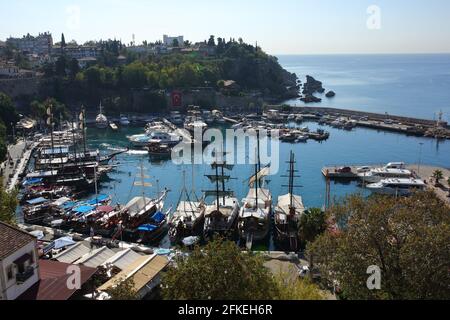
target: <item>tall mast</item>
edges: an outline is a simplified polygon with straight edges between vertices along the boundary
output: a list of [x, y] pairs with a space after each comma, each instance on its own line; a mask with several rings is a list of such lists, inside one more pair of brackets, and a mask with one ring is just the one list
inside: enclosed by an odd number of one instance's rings
[[[216, 201], [217, 211], [220, 211], [220, 202], [219, 185], [219, 172], [217, 160], [217, 155], [216, 158]], [[222, 180], [223, 182], [223, 179]]]
[[290, 159], [290, 164], [289, 183], [289, 189], [290, 199], [290, 203], [291, 209], [293, 206], [293, 195], [294, 171], [294, 155], [292, 151], [291, 150]]

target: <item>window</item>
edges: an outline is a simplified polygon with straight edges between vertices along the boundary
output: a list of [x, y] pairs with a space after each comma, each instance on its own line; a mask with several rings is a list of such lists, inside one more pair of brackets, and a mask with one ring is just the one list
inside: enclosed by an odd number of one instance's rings
[[35, 260], [34, 262], [34, 253], [32, 250], [30, 253], [30, 260], [29, 261], [30, 265], [34, 264]]
[[11, 266], [8, 266], [7, 271], [7, 277], [8, 281], [12, 279], [13, 279], [13, 265], [9, 265]]

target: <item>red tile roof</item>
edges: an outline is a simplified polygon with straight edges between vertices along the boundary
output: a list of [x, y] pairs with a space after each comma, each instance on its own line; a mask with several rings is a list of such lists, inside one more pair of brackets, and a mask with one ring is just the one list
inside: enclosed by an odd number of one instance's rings
[[[69, 289], [67, 286], [67, 281], [71, 274], [67, 274], [68, 267], [72, 265], [69, 264], [47, 260], [39, 260], [39, 265], [40, 281], [33, 286], [18, 298], [18, 300], [69, 300], [77, 290], [75, 289]], [[86, 267], [81, 265], [77, 265], [81, 270], [81, 286], [84, 284], [96, 273], [97, 269]]]
[[2, 222], [0, 222], [0, 260], [1, 260], [9, 256], [16, 251], [20, 249], [28, 244], [33, 241], [36, 241], [36, 238], [30, 234], [17, 228]]

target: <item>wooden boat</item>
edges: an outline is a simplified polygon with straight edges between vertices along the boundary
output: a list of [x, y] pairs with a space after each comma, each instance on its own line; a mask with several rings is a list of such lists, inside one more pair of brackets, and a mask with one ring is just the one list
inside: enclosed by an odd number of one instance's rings
[[275, 226], [274, 232], [275, 240], [280, 247], [295, 252], [299, 250], [299, 233], [300, 217], [304, 214], [305, 210], [302, 199], [300, 196], [294, 194], [293, 190], [296, 186], [294, 185], [295, 171], [295, 161], [294, 154], [291, 150], [289, 165], [289, 175], [288, 194], [280, 196], [276, 207], [275, 208], [274, 218]]
[[205, 214], [204, 235], [205, 240], [212, 239], [216, 234], [231, 239], [235, 237], [237, 229], [237, 220], [240, 208], [238, 199], [234, 197], [234, 192], [227, 190], [225, 184], [232, 178], [228, 175], [225, 175], [224, 169], [232, 170], [233, 166], [227, 165], [225, 161], [216, 157], [216, 162], [212, 164], [212, 169], [216, 171], [214, 175], [207, 175], [208, 179], [216, 186], [215, 190], [205, 191], [205, 198], [213, 196], [215, 197], [215, 201], [210, 205], [206, 206]]

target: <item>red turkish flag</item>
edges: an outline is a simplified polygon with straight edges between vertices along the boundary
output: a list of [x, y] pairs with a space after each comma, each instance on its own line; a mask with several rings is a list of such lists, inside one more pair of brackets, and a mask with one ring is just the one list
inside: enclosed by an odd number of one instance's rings
[[182, 105], [182, 93], [178, 91], [173, 91], [172, 94], [172, 106], [175, 107], [181, 107]]

